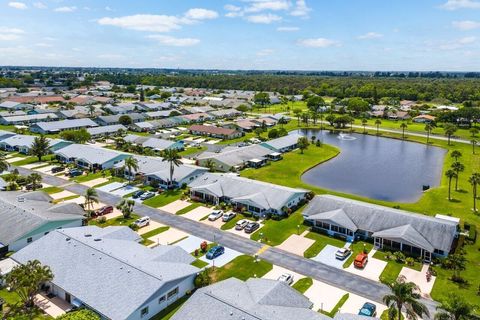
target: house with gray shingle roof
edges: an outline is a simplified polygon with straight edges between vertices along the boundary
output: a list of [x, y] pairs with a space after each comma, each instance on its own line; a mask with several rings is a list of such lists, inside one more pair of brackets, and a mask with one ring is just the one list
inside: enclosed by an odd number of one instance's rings
[[126, 116], [130, 117], [133, 123], [144, 121], [146, 117], [143, 114], [139, 113], [129, 113], [127, 114], [119, 114], [104, 116], [97, 117], [95, 120], [98, 124], [102, 126], [120, 124], [120, 119], [122, 116]]
[[53, 204], [50, 196], [44, 192], [38, 191], [26, 193], [22, 192], [8, 192], [0, 192], [0, 257], [9, 251], [17, 251], [29, 244], [39, 239], [53, 230], [60, 228], [66, 228], [82, 226], [85, 212], [78, 204], [72, 203], [65, 203]]
[[84, 128], [90, 128], [99, 126], [95, 122], [88, 118], [83, 118], [79, 119], [69, 119], [57, 121], [47, 122], [42, 122], [36, 123], [30, 126], [30, 131], [35, 133], [46, 134], [57, 133], [66, 130], [78, 130]]
[[331, 318], [310, 309], [314, 306], [311, 301], [300, 293], [282, 282], [272, 280], [253, 278], [244, 282], [235, 278], [228, 279], [197, 290], [193, 295], [174, 315], [170, 320], [202, 320], [206, 319], [211, 320], [223, 320], [227, 319], [244, 320], [327, 320]]
[[97, 137], [112, 135], [121, 132], [126, 132], [128, 129], [124, 126], [120, 124], [116, 125], [103, 126], [101, 127], [88, 128], [87, 131], [91, 136], [93, 138], [99, 138]]
[[153, 150], [159, 151], [166, 150], [175, 150], [179, 151], [184, 150], [184, 146], [183, 142], [179, 141], [175, 141], [156, 138], [152, 137], [148, 137], [129, 134], [123, 138], [125, 142], [129, 142], [135, 145], [144, 147], [145, 148], [149, 148]]
[[377, 248], [396, 251], [401, 251], [424, 258], [429, 261], [432, 255], [442, 257], [448, 255], [458, 234], [458, 222], [453, 219], [444, 219], [439, 216], [433, 217], [409, 212], [331, 195], [319, 195], [312, 200], [303, 212], [304, 219], [317, 230], [333, 236], [339, 236], [351, 241], [358, 239], [371, 239]]
[[298, 139], [304, 136], [297, 133], [293, 133], [282, 137], [263, 142], [260, 145], [264, 146], [274, 151], [284, 153], [295, 149], [298, 148]]
[[114, 150], [87, 145], [79, 144], [72, 144], [53, 152], [59, 161], [65, 163], [74, 163], [79, 167], [94, 171], [97, 170], [109, 169], [115, 166], [114, 165], [131, 156], [129, 154], [118, 152]]
[[180, 247], [172, 246], [160, 246], [149, 248], [140, 244], [141, 237], [128, 227], [111, 227], [101, 228], [94, 226], [55, 230], [44, 237], [12, 255], [13, 260], [22, 264], [35, 259], [50, 267], [54, 276], [52, 281], [47, 284], [49, 293], [75, 306], [93, 310], [104, 319], [119, 320], [148, 320], [186, 294], [194, 289], [194, 279], [199, 270], [190, 264], [196, 259]]
[[[30, 135], [26, 135], [15, 134], [11, 135], [7, 135], [6, 138], [0, 138], [0, 149], [11, 152], [13, 151], [17, 151], [24, 154], [28, 154], [34, 141], [37, 136]], [[71, 142], [60, 139], [55, 139], [47, 138], [50, 146], [48, 151], [52, 152], [71, 144]]]

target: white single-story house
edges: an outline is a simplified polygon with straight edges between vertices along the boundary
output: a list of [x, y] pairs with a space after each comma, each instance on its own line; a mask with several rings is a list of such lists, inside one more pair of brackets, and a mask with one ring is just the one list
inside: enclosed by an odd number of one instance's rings
[[112, 150], [88, 145], [78, 144], [72, 144], [53, 152], [59, 161], [65, 163], [74, 163], [79, 167], [93, 171], [113, 168], [118, 163], [132, 155], [122, 153]]
[[58, 117], [55, 113], [51, 112], [47, 112], [49, 113], [39, 113], [22, 115], [12, 116], [4, 116], [0, 117], [0, 124], [7, 125], [30, 124], [41, 122], [52, 121], [54, 121], [58, 119]]
[[277, 152], [284, 153], [298, 148], [298, 139], [304, 136], [297, 133], [293, 133], [282, 137], [264, 142], [259, 145], [261, 145], [270, 149]]
[[175, 150], [180, 151], [184, 150], [184, 145], [182, 141], [176, 141], [161, 139], [158, 138], [141, 136], [130, 134], [124, 137], [124, 141], [129, 142], [133, 144], [158, 151], [169, 150]]
[[[24, 154], [28, 154], [36, 137], [37, 136], [27, 135], [14, 134], [5, 138], [0, 138], [0, 149], [10, 152], [16, 151]], [[47, 138], [50, 146], [49, 151], [53, 152], [66, 146], [70, 145], [72, 142], [67, 141], [60, 139], [55, 139]]]
[[33, 105], [29, 104], [12, 101], [5, 101], [1, 103], [0, 104], [0, 109], [15, 110], [28, 110], [33, 108]]
[[103, 137], [102, 136], [106, 137], [110, 135], [114, 135], [121, 132], [127, 132], [128, 129], [124, 126], [120, 124], [116, 124], [118, 125], [112, 125], [99, 127], [89, 128], [88, 127], [87, 131], [91, 136], [93, 138]]
[[66, 130], [78, 130], [84, 128], [90, 128], [99, 126], [95, 122], [90, 119], [86, 118], [80, 119], [69, 119], [57, 121], [49, 122], [40, 122], [30, 126], [30, 130], [31, 132], [43, 134], [56, 133]]

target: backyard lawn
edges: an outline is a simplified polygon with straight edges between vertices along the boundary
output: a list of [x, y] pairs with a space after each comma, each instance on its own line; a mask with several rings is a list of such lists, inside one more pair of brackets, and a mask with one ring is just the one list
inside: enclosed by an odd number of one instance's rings
[[177, 189], [175, 190], [171, 190], [165, 191], [162, 193], [152, 198], [148, 199], [143, 202], [143, 204], [156, 208], [164, 206], [170, 203], [179, 199], [183, 193], [185, 191], [181, 189]]
[[263, 241], [269, 245], [276, 246], [284, 242], [290, 235], [295, 234], [300, 234], [304, 232], [308, 227], [303, 224], [303, 217], [300, 213], [303, 211], [303, 207], [293, 213], [287, 218], [278, 221], [271, 219], [266, 221], [263, 227], [252, 235], [251, 239], [256, 241], [260, 240], [262, 233], [263, 237]]
[[210, 274], [212, 278], [213, 282], [217, 282], [233, 277], [237, 278], [241, 280], [246, 281], [247, 279], [255, 277], [260, 278], [270, 271], [273, 267], [271, 264], [263, 260], [256, 262], [254, 258], [246, 255], [242, 255], [237, 257], [233, 260], [222, 267], [213, 269]]

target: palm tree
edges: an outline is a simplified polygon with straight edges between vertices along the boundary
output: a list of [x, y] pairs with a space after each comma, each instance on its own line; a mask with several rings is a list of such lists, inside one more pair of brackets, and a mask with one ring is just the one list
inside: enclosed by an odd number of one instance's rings
[[84, 205], [85, 209], [87, 209], [87, 211], [92, 211], [93, 209], [93, 204], [99, 202], [98, 198], [98, 194], [95, 188], [90, 188], [88, 189], [87, 189], [84, 195], [85, 200]]
[[441, 310], [435, 315], [435, 320], [467, 320], [471, 318], [473, 311], [473, 306], [466, 301], [462, 296], [451, 293], [448, 295], [446, 300], [441, 301], [440, 305], [437, 306], [437, 310]]
[[476, 139], [471, 139], [470, 141], [472, 145], [472, 154], [475, 154], [475, 147], [478, 142]]
[[456, 162], [458, 162], [458, 160], [461, 156], [462, 158], [462, 153], [460, 151], [456, 150], [452, 151], [452, 152], [450, 156], [455, 159]]
[[462, 172], [465, 170], [465, 166], [461, 163], [457, 161], [455, 161], [452, 165], [451, 167], [456, 174], [455, 180], [456, 178], [455, 185], [455, 191], [458, 191], [458, 181], [460, 172]]
[[41, 162], [43, 156], [47, 155], [49, 153], [50, 143], [48, 139], [43, 135], [36, 137], [35, 138], [30, 149], [30, 154], [37, 157], [38, 158], [38, 162]]
[[464, 255], [455, 253], [448, 256], [446, 263], [447, 263], [449, 269], [453, 270], [453, 276], [457, 278], [461, 277], [460, 276], [460, 271], [465, 270], [467, 261]]
[[210, 172], [213, 172], [215, 169], [215, 164], [213, 160], [211, 159], [207, 159], [205, 163], [205, 167], [209, 169]]
[[476, 207], [477, 191], [477, 187], [479, 183], [480, 185], [480, 173], [473, 173], [470, 177], [468, 181], [472, 186], [473, 205], [473, 207], [474, 212], [478, 211], [477, 210]]
[[27, 177], [28, 184], [29, 182], [32, 186], [32, 190], [34, 191], [36, 190], [38, 185], [40, 184], [42, 180], [42, 176], [38, 173], [35, 173], [35, 172], [31, 174]]
[[361, 123], [362, 121], [363, 129], [364, 129], [363, 132], [365, 135], [366, 131], [366, 126], [368, 122], [369, 121], [365, 118], [362, 118]]
[[137, 171], [139, 168], [138, 164], [138, 160], [132, 156], [127, 158], [124, 161], [124, 168], [127, 170], [128, 174], [128, 179], [130, 185], [132, 179], [133, 173], [133, 171]]
[[8, 170], [10, 166], [10, 165], [6, 160], [6, 153], [1, 152], [0, 155], [0, 173]]
[[453, 178], [457, 178], [458, 177], [455, 171], [450, 169], [451, 170], [447, 170], [445, 174], [448, 179], [448, 200], [451, 201], [451, 182]]
[[379, 127], [381, 124], [382, 123], [380, 119], [376, 119], [375, 123], [376, 127], [376, 133], [378, 137], [379, 134]]
[[435, 124], [432, 122], [428, 123], [427, 123], [425, 127], [425, 131], [427, 131], [427, 144], [429, 144], [429, 138], [432, 131], [435, 127]]
[[127, 200], [125, 199], [123, 200], [115, 207], [121, 211], [124, 218], [124, 219], [128, 219], [132, 215], [135, 204], [135, 201], [131, 200]]
[[395, 314], [398, 316], [398, 320], [402, 319], [401, 311], [404, 307], [408, 318], [415, 320], [418, 316], [421, 317], [425, 315], [429, 316], [429, 311], [425, 305], [418, 301], [421, 297], [418, 292], [419, 288], [414, 282], [406, 282], [406, 278], [404, 276], [400, 276], [395, 282], [388, 284], [389, 287], [392, 293], [383, 297], [383, 300], [390, 310], [396, 310]]
[[173, 185], [174, 166], [180, 166], [178, 165], [182, 164], [181, 157], [175, 149], [168, 149], [164, 151], [164, 153], [162, 161], [166, 161], [169, 162], [170, 166], [170, 178], [168, 184], [171, 189]]
[[409, 126], [404, 122], [402, 122], [402, 124], [400, 126], [402, 130], [402, 139], [405, 139], [405, 129]]
[[446, 123], [444, 126], [444, 131], [448, 138], [448, 145], [450, 145], [451, 137], [457, 130], [457, 126], [454, 125], [449, 123]]

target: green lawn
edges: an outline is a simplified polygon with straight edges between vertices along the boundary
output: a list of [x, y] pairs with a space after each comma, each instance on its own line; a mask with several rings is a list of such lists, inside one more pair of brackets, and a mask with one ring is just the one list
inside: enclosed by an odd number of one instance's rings
[[380, 276], [380, 281], [384, 283], [391, 283], [395, 281], [398, 277], [403, 267], [407, 267], [415, 270], [420, 271], [422, 267], [422, 264], [416, 261], [413, 266], [407, 266], [406, 264], [397, 262], [393, 260], [386, 259], [386, 253], [381, 251], [377, 251], [373, 256], [375, 258], [384, 261], [388, 263], [384, 270], [382, 272]]
[[106, 177], [104, 178], [109, 178], [110, 175], [109, 172], [105, 171], [106, 172], [98, 171], [100, 172], [86, 174], [84, 175], [73, 178], [72, 180], [78, 183], [81, 183], [89, 181], [96, 179]]
[[[8, 305], [15, 305], [15, 304], [20, 302], [20, 299], [16, 293], [7, 291], [6, 289], [1, 289], [0, 292], [0, 298], [4, 300], [6, 305], [4, 305], [4, 312]], [[44, 320], [53, 319], [53, 318], [45, 314], [43, 314], [40, 310], [33, 316], [32, 320]], [[0, 316], [2, 315], [2, 311], [0, 309]]]
[[89, 221], [88, 225], [96, 225], [100, 227], [117, 226], [128, 226], [133, 223], [133, 222], [139, 218], [139, 216], [135, 214], [131, 214], [130, 218], [126, 219], [122, 216], [121, 216], [107, 220], [103, 223], [99, 223], [97, 219], [93, 219]]
[[156, 208], [164, 206], [170, 203], [179, 199], [180, 199], [181, 195], [183, 194], [184, 190], [178, 189], [174, 190], [171, 190], [165, 191], [159, 195], [144, 201], [143, 204]]
[[304, 253], [304, 258], [312, 258], [318, 255], [325, 247], [325, 246], [330, 245], [335, 246], [340, 248], [344, 247], [346, 242], [329, 236], [314, 232], [309, 232], [305, 237], [310, 239], [315, 240], [315, 243], [307, 249]]
[[333, 309], [329, 312], [323, 310], [319, 310], [321, 313], [326, 315], [332, 318], [335, 317], [336, 314], [349, 298], [349, 293], [346, 293], [338, 302]]
[[312, 278], [308, 277], [306, 277], [299, 280], [291, 286], [298, 291], [303, 294], [313, 285], [313, 281]]
[[50, 187], [42, 188], [41, 191], [46, 192], [44, 193], [51, 194], [58, 193], [64, 191], [64, 189], [56, 186], [52, 186]]
[[173, 303], [159, 313], [150, 319], [153, 320], [167, 320], [171, 318], [181, 307], [187, 300], [189, 298], [188, 296], [184, 296]]
[[198, 148], [196, 147], [191, 147], [184, 150], [178, 153], [183, 157], [186, 157], [193, 154], [202, 152], [207, 150], [207, 147], [203, 146]]
[[195, 261], [191, 263], [191, 265], [201, 269], [209, 265], [208, 263], [202, 260], [198, 259], [195, 260]]
[[273, 268], [273, 265], [263, 260], [256, 262], [254, 258], [250, 256], [245, 255], [241, 255], [222, 267], [213, 269], [211, 273], [213, 282], [217, 282], [233, 277], [237, 278], [245, 282], [247, 279], [255, 277], [260, 278], [267, 273]]
[[276, 246], [284, 242], [290, 235], [295, 234], [300, 234], [308, 228], [303, 223], [303, 217], [301, 214], [302, 208], [301, 208], [287, 218], [277, 221], [272, 219], [265, 221], [265, 225], [251, 236], [251, 239], [256, 241], [260, 240], [262, 233], [263, 235], [263, 242], [267, 244], [272, 246]]
[[202, 203], [196, 202], [197, 203], [192, 203], [192, 204], [176, 212], [177, 215], [182, 215], [186, 213], [191, 211], [196, 208], [203, 205]]
[[[38, 162], [38, 157], [34, 156], [30, 156], [18, 161], [11, 163], [11, 165], [17, 166], [21, 166]], [[46, 161], [50, 161], [54, 159], [55, 157], [55, 156], [51, 154], [43, 157], [42, 158], [42, 162]]]

